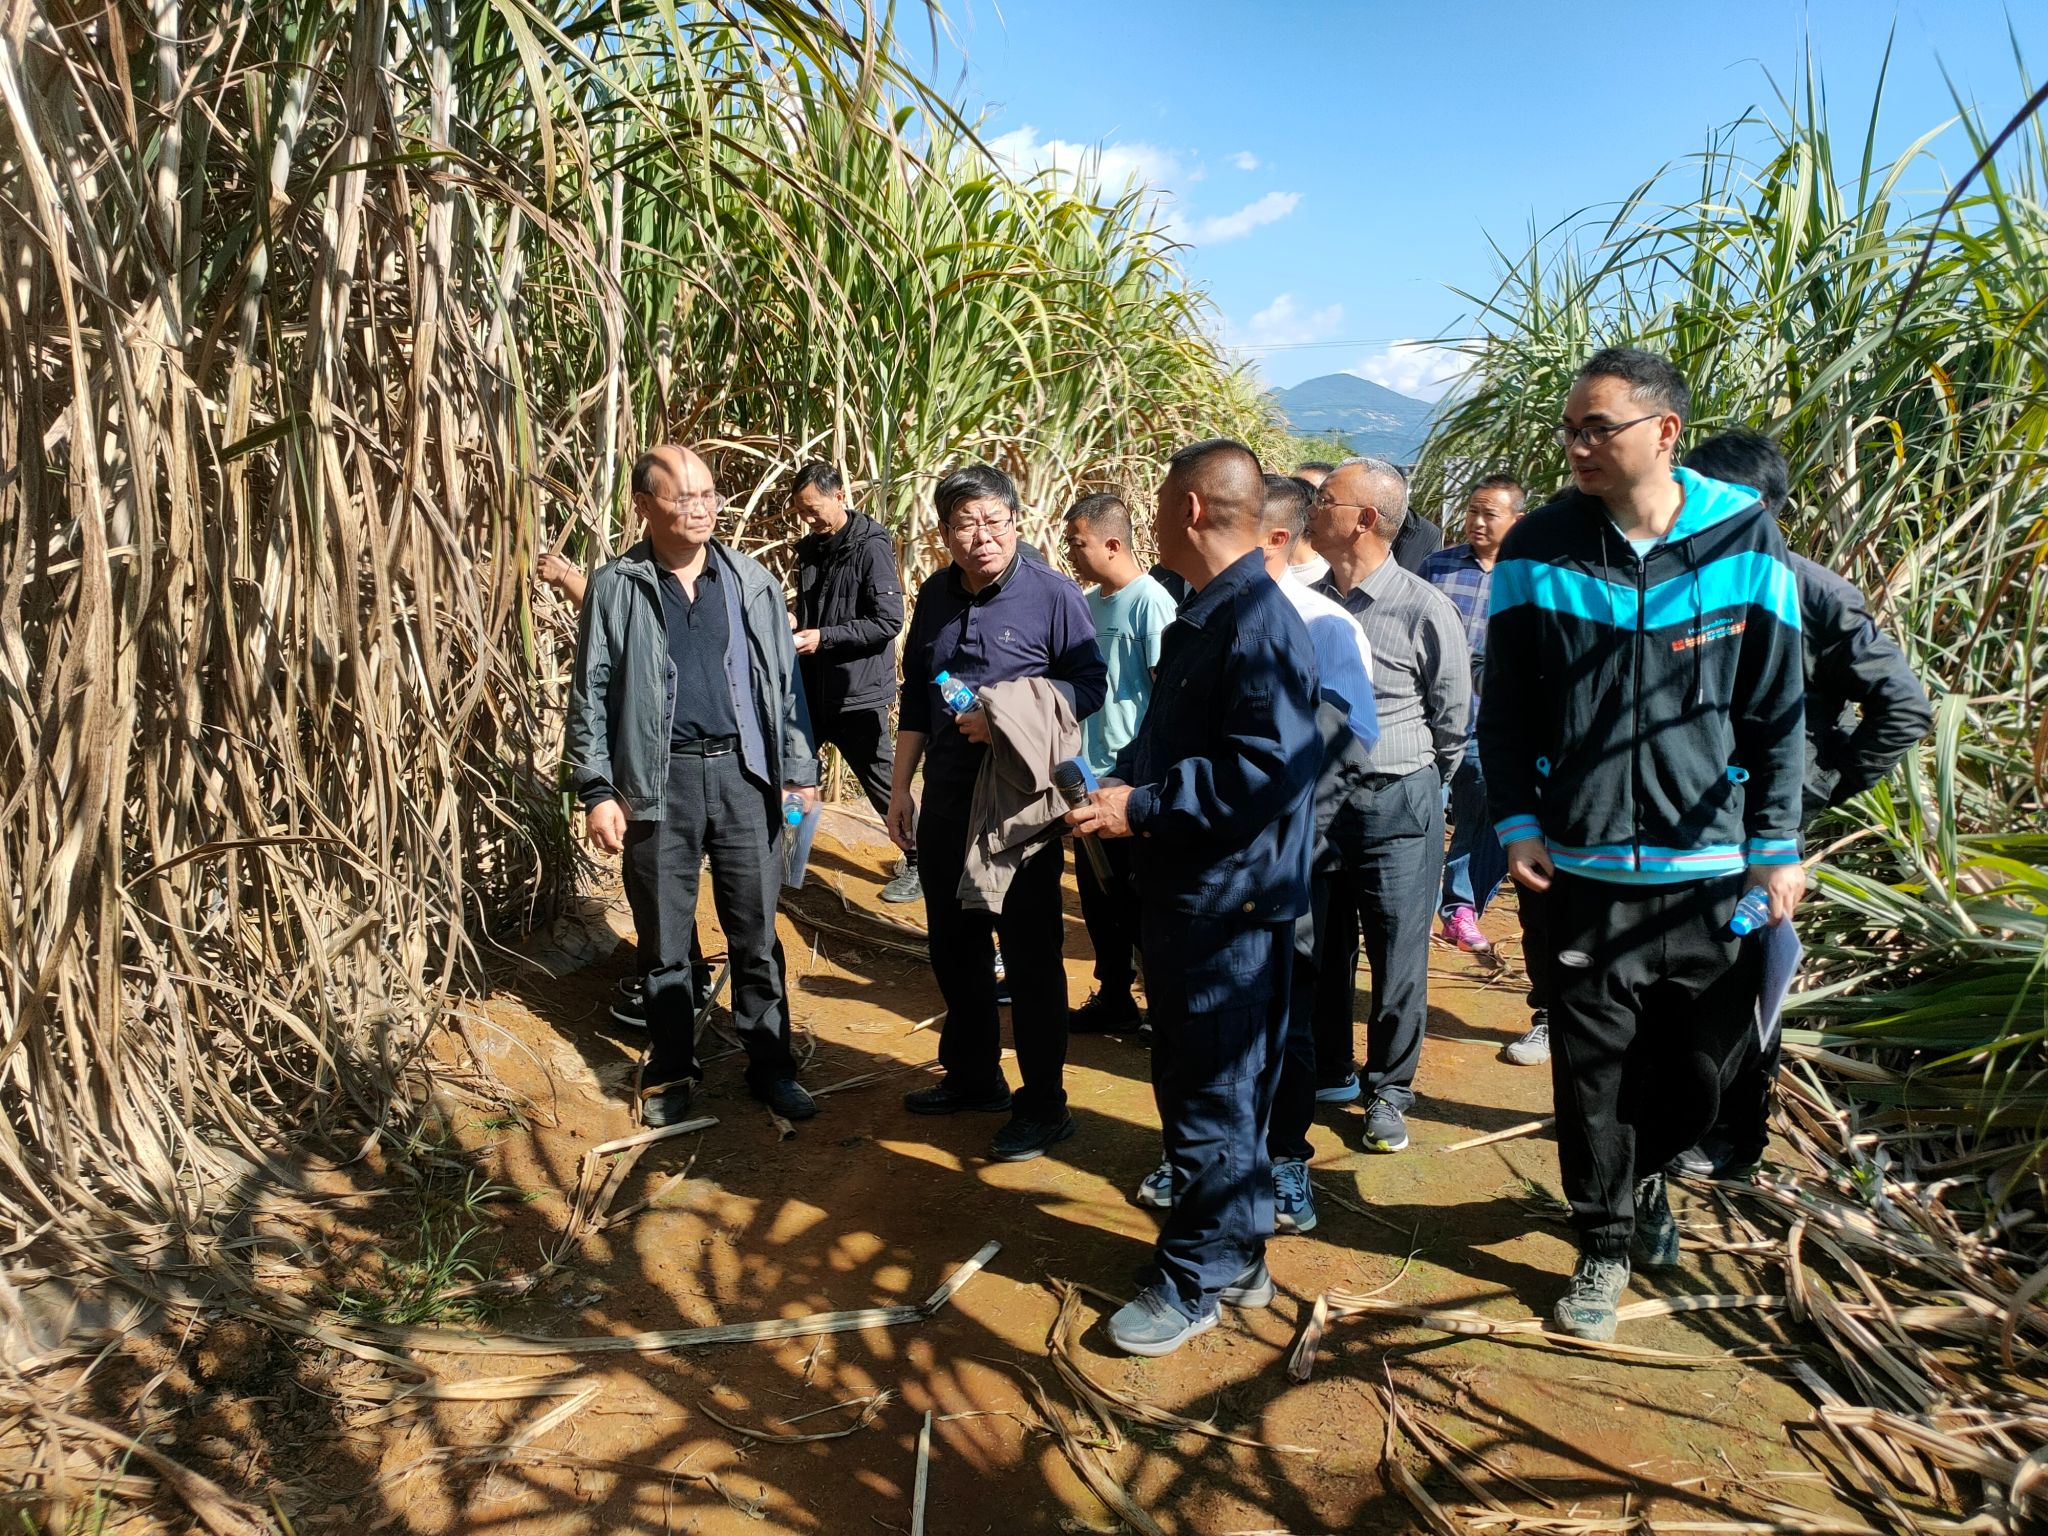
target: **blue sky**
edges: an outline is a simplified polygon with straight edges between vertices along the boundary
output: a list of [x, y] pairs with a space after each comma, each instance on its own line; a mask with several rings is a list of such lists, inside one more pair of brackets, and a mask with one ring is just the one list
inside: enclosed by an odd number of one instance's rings
[[[1496, 274], [1487, 235], [1511, 248], [1578, 209], [1619, 199], [1664, 164], [1699, 151], [1711, 130], [1754, 109], [1781, 116], [1772, 82], [1792, 88], [1809, 42], [1824, 76], [1836, 135], [1859, 143], [1890, 27], [1897, 27], [1879, 146], [1894, 154], [1954, 112], [1944, 73], [1998, 128], [2025, 99], [2010, 40], [2016, 33], [2031, 71], [2048, 70], [2048, 0], [1898, 0], [1695, 0], [1686, 6], [1627, 0], [1564, 7], [1549, 0], [1334, 3], [1297, 0], [952, 0], [934, 77], [983, 122], [984, 139], [1020, 164], [1066, 163], [1095, 150], [1112, 180], [1136, 173], [1161, 193], [1163, 213], [1189, 245], [1184, 264], [1215, 300], [1223, 333], [1277, 385], [1346, 369], [1428, 398], [1442, 390], [1443, 358], [1417, 342], [1457, 330], [1470, 307], [1450, 290], [1490, 291]], [[1909, 184], [1934, 189], [1974, 158], [1959, 128], [1935, 141], [1938, 160]], [[910, 41], [913, 62], [935, 69], [927, 37]]]

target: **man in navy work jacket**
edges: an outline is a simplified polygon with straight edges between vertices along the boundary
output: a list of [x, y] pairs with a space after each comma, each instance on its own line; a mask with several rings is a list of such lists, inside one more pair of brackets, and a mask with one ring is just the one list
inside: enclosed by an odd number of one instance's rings
[[1110, 1338], [1130, 1354], [1163, 1355], [1216, 1324], [1219, 1305], [1265, 1306], [1274, 1296], [1263, 1249], [1273, 1225], [1274, 1191], [1265, 1144], [1286, 1035], [1295, 923], [1308, 909], [1312, 837], [1311, 793], [1323, 757], [1314, 651], [1304, 622], [1267, 573], [1260, 547], [1265, 484], [1258, 458], [1242, 444], [1218, 438], [1176, 453], [1158, 495], [1154, 532], [1161, 559], [1194, 588], [1165, 636], [1151, 701], [1137, 738], [1119, 755], [1115, 777], [1068, 817], [1078, 833], [1132, 837], [1153, 1044], [1153, 1083], [1175, 1194], [1139, 1295], [1110, 1319]]
[[[974, 787], [990, 741], [988, 716], [977, 708], [954, 716], [934, 682], [941, 671], [973, 691], [1003, 681], [1042, 677], [1067, 696], [1077, 721], [1095, 713], [1107, 695], [1106, 671], [1082, 594], [1073, 582], [1018, 549], [1018, 494], [1006, 475], [984, 464], [946, 475], [934, 495], [941, 534], [953, 562], [921, 585], [907, 635], [888, 830], [900, 849], [919, 852], [931, 964], [947, 1011], [938, 1053], [945, 1074], [940, 1084], [906, 1095], [906, 1108], [921, 1114], [1012, 1110], [1011, 1120], [995, 1136], [990, 1155], [1005, 1162], [1032, 1159], [1074, 1132], [1062, 1081], [1068, 1029], [1061, 890], [1064, 843], [1051, 837], [1018, 869], [996, 914], [964, 907], [958, 889], [966, 861]], [[1014, 1099], [1003, 1078], [992, 937], [999, 937], [1013, 1001], [1013, 1028], [1021, 1085]], [[910, 786], [922, 762], [925, 795], [920, 809]]]
[[1675, 1266], [1680, 1245], [1661, 1170], [1712, 1124], [1730, 1064], [1753, 1029], [1761, 978], [1761, 936], [1737, 938], [1728, 925], [1746, 886], [1764, 889], [1773, 922], [1788, 921], [1805, 888], [1799, 845], [1804, 690], [1797, 585], [1776, 522], [1754, 493], [1674, 467], [1672, 454], [1689, 409], [1689, 388], [1669, 360], [1632, 348], [1608, 348], [1587, 360], [1567, 397], [1559, 430], [1575, 486], [1510, 530], [1494, 570], [1479, 743], [1492, 811], [1516, 881], [1547, 894], [1555, 979], [1550, 1042], [1560, 1168], [1581, 1251], [1573, 1280], [1551, 1315], [1557, 1328], [1584, 1339], [1611, 1339], [1632, 1256], [1647, 1270]]
[[642, 1117], [656, 1127], [684, 1119], [697, 1077], [690, 954], [702, 861], [710, 857], [714, 900], [730, 956], [734, 1021], [748, 1057], [747, 1082], [753, 1094], [790, 1120], [813, 1115], [817, 1106], [795, 1079], [782, 954], [775, 932], [782, 802], [788, 792], [814, 805], [818, 766], [780, 586], [758, 563], [714, 539], [719, 498], [708, 465], [686, 449], [667, 447], [641, 457], [632, 471], [633, 500], [648, 536], [589, 578], [571, 690], [564, 754], [596, 845], [623, 856], [624, 883], [637, 928], [650, 1047], [641, 1075]]

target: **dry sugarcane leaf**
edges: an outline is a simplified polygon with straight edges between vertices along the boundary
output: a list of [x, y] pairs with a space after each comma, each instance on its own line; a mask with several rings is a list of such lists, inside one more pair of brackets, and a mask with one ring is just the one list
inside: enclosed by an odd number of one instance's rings
[[699, 1401], [699, 1410], [716, 1422], [751, 1441], [781, 1445], [811, 1443], [846, 1438], [872, 1424], [882, 1409], [895, 1396], [891, 1390], [884, 1390], [833, 1407], [838, 1408], [858, 1403], [864, 1406], [853, 1422], [840, 1429], [813, 1433], [787, 1434], [747, 1427], [721, 1416], [705, 1402]]

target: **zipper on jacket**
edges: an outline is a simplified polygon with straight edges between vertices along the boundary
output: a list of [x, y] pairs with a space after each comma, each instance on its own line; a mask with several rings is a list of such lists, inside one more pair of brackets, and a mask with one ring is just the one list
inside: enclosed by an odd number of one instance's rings
[[1637, 554], [1630, 545], [1629, 552], [1635, 556], [1638, 616], [1635, 638], [1633, 693], [1634, 740], [1632, 754], [1632, 861], [1634, 869], [1640, 874], [1642, 867], [1642, 844], [1644, 783], [1642, 765], [1645, 742], [1642, 701], [1643, 677], [1645, 666], [1647, 619], [1647, 553]]

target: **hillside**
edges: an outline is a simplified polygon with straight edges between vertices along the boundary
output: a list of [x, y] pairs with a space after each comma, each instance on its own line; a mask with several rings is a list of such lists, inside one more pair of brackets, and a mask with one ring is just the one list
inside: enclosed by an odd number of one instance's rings
[[1271, 392], [1292, 431], [1305, 436], [1327, 436], [1341, 439], [1357, 452], [1384, 457], [1403, 465], [1412, 464], [1419, 455], [1435, 407], [1349, 373], [1334, 373]]

